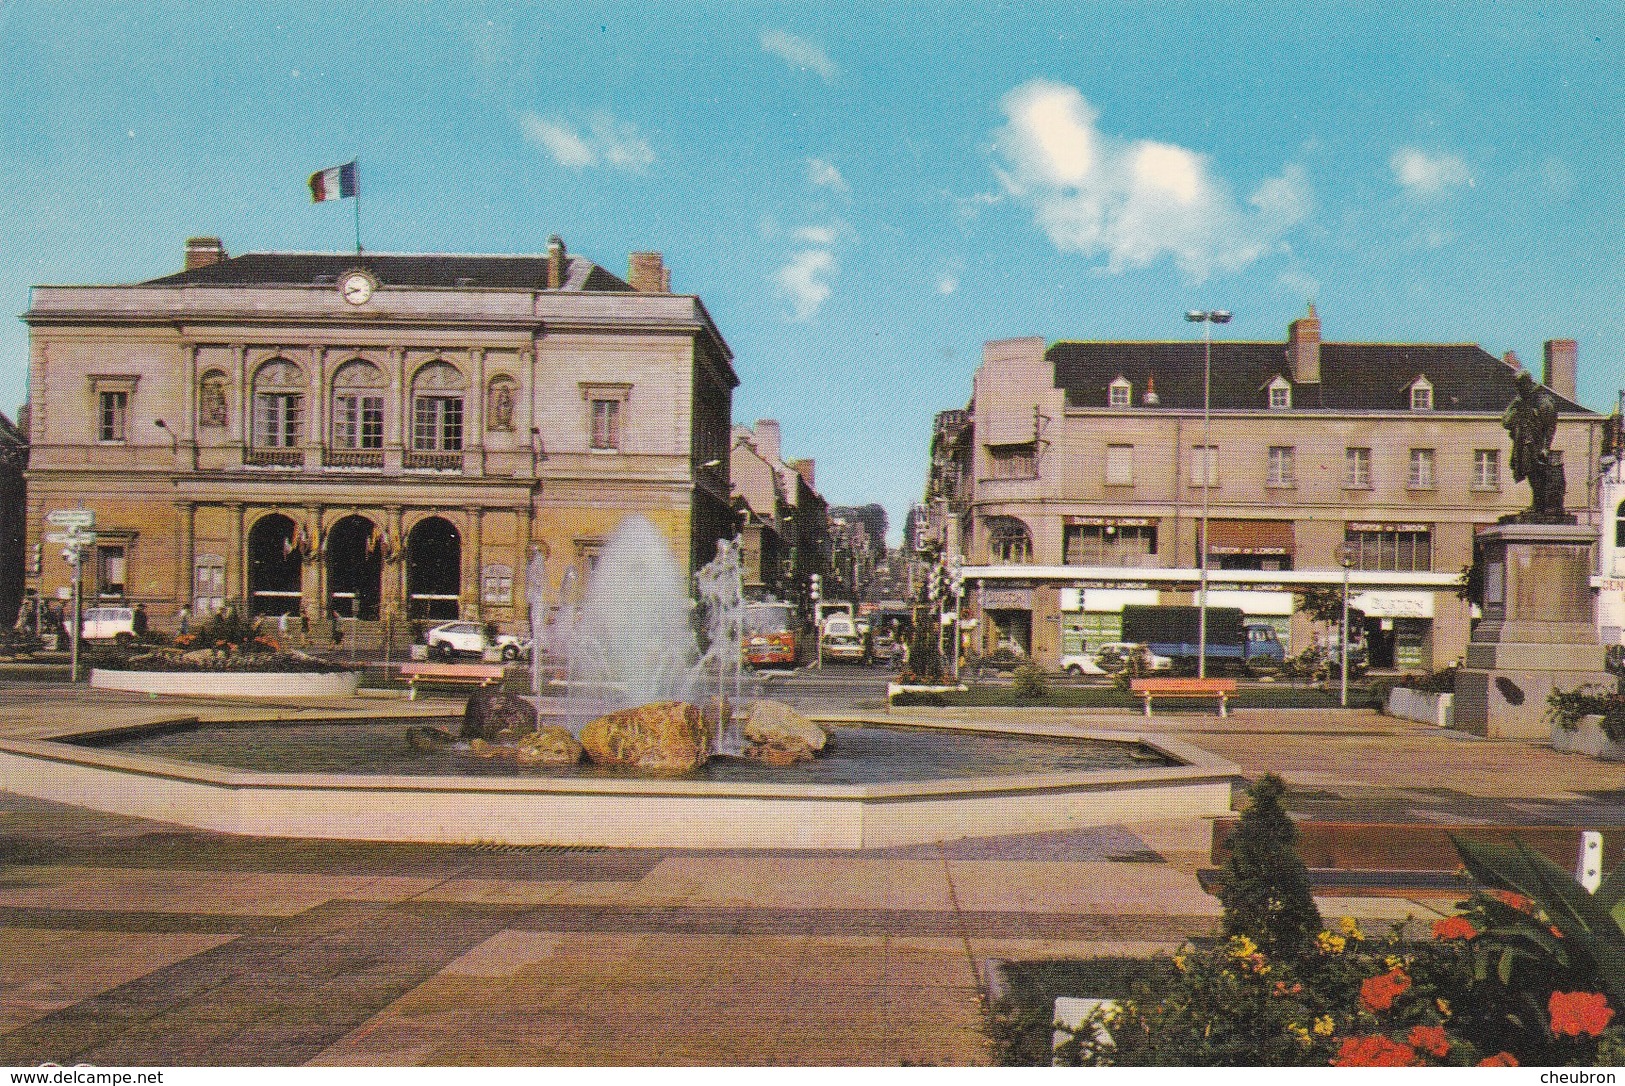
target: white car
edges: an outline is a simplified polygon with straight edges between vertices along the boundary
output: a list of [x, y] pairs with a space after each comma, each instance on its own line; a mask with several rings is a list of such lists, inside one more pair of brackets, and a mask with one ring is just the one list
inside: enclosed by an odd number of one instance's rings
[[1085, 653], [1063, 655], [1059, 662], [1059, 670], [1074, 677], [1105, 675], [1109, 673], [1097, 663], [1093, 655]]
[[425, 637], [430, 657], [444, 659], [456, 654], [483, 655], [488, 645], [484, 624], [468, 621], [453, 621], [434, 627], [427, 631]]
[[1120, 670], [1137, 654], [1144, 660], [1148, 660], [1148, 669], [1154, 671], [1172, 670], [1173, 662], [1171, 658], [1154, 653], [1146, 646], [1140, 643], [1113, 642], [1100, 645], [1094, 653], [1097, 663], [1111, 673]]
[[532, 650], [533, 643], [531, 637], [513, 634], [500, 634], [496, 640], [495, 646], [500, 651], [501, 657], [505, 662], [511, 662], [523, 659], [528, 660]]

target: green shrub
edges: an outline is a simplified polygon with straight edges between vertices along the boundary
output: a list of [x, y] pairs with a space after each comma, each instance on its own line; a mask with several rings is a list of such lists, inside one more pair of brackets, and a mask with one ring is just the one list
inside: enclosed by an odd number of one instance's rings
[[1554, 689], [1548, 698], [1548, 716], [1554, 723], [1568, 731], [1576, 731], [1582, 718], [1589, 715], [1601, 715], [1601, 728], [1609, 739], [1615, 742], [1625, 742], [1625, 698], [1598, 685], [1592, 684], [1569, 691]]
[[1307, 869], [1296, 849], [1298, 832], [1280, 802], [1287, 788], [1280, 777], [1270, 772], [1248, 789], [1250, 802], [1226, 844], [1230, 852], [1222, 870], [1218, 896], [1224, 907], [1223, 930], [1228, 935], [1249, 937], [1268, 955], [1297, 955], [1309, 952], [1321, 927], [1321, 917], [1311, 895]]
[[1047, 678], [1043, 670], [1035, 664], [1027, 663], [1017, 668], [1014, 673], [1014, 693], [1019, 700], [1037, 702], [1047, 698], [1049, 691]]

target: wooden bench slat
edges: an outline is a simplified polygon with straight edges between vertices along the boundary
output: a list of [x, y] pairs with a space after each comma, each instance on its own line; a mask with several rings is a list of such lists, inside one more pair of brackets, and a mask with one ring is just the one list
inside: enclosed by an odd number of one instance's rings
[[1131, 691], [1142, 698], [1145, 716], [1150, 717], [1153, 696], [1178, 697], [1210, 697], [1218, 700], [1220, 717], [1227, 716], [1227, 701], [1237, 690], [1237, 680], [1223, 678], [1174, 677], [1170, 678], [1143, 678], [1131, 680]]
[[400, 674], [409, 681], [409, 700], [415, 700], [417, 686], [420, 682], [477, 685], [482, 688], [495, 682], [499, 682], [505, 677], [506, 669], [502, 665], [480, 664], [408, 663], [400, 665]]

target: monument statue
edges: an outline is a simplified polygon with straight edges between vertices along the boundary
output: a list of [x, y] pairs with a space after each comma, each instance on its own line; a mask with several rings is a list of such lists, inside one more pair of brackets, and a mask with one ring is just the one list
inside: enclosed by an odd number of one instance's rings
[[1516, 395], [1504, 412], [1502, 422], [1509, 435], [1512, 447], [1510, 462], [1514, 481], [1530, 483], [1532, 501], [1528, 510], [1502, 520], [1541, 523], [1574, 523], [1576, 519], [1564, 511], [1566, 480], [1561, 451], [1551, 450], [1558, 414], [1557, 399], [1549, 390], [1535, 382], [1528, 372], [1519, 372], [1515, 379]]

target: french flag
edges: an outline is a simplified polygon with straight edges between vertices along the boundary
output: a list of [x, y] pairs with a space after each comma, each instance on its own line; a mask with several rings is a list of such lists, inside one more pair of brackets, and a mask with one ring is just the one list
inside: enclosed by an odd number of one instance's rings
[[316, 172], [310, 176], [308, 183], [314, 203], [334, 199], [356, 197], [358, 189], [356, 160], [343, 165]]

